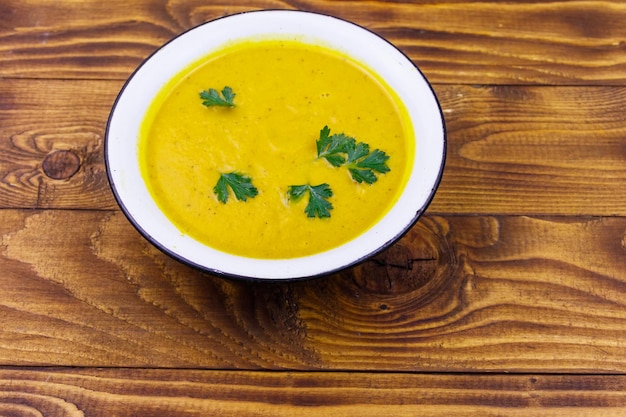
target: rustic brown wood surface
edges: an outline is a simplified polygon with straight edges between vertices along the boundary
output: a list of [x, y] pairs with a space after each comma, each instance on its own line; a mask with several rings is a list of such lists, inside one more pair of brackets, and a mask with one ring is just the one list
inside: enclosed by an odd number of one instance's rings
[[[626, 3], [619, 1], [273, 1], [182, 0], [94, 1], [3, 0], [0, 11], [0, 416], [361, 415], [499, 416], [504, 415], [604, 416], [626, 415], [626, 29]], [[326, 13], [354, 21], [390, 39], [421, 67], [440, 99], [448, 130], [448, 157], [441, 187], [424, 217], [392, 248], [352, 269], [313, 280], [284, 283], [243, 282], [198, 272], [162, 254], [139, 235], [119, 210], [107, 183], [103, 152], [104, 128], [115, 97], [133, 69], [162, 43], [194, 25], [226, 14], [264, 8], [291, 8]]]
[[185, 29], [222, 15], [264, 8], [298, 9], [330, 14], [359, 23], [391, 40], [414, 60], [434, 83], [509, 84], [622, 84], [626, 70], [626, 25], [626, 5], [621, 1], [494, 1], [484, 2], [448, 0], [438, 1], [403, 1], [253, 0], [249, 1], [217, 0], [175, 0], [171, 1], [141, 0], [130, 2], [86, 0], [79, 3], [30, 0], [4, 0], [0, 8], [2, 14], [0, 72], [5, 76], [24, 78], [92, 78], [123, 79], [154, 49]]
[[42, 368], [35, 370], [0, 370], [0, 414], [4, 416], [40, 416], [75, 417], [87, 415], [161, 417], [166, 416], [198, 416], [217, 415], [227, 417], [252, 416], [420, 416], [517, 416], [544, 415], [570, 417], [585, 416], [621, 416], [626, 405], [626, 378], [622, 376], [492, 375], [457, 374], [453, 375], [373, 374], [286, 372], [202, 371], [125, 369], [107, 370], [75, 370]]

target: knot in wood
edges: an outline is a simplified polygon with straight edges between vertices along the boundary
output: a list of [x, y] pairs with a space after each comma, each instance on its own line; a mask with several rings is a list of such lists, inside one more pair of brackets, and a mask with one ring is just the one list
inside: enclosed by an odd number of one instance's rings
[[414, 226], [405, 237], [381, 253], [351, 270], [352, 280], [361, 292], [381, 296], [389, 296], [410, 295], [412, 299], [425, 302], [439, 295], [441, 288], [451, 285], [450, 281], [454, 275], [452, 271], [456, 265], [455, 256], [442, 233], [437, 224], [426, 219]]
[[48, 154], [44, 160], [42, 166], [44, 173], [50, 178], [59, 180], [64, 179], [69, 179], [78, 172], [81, 162], [79, 156], [71, 150], [57, 150]]

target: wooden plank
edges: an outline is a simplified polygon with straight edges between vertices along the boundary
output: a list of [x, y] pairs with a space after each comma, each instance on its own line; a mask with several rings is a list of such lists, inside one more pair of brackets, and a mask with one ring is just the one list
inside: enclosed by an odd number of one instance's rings
[[117, 0], [104, 3], [94, 0], [65, 4], [27, 0], [5, 0], [0, 7], [0, 72], [6, 77], [47, 78], [126, 78], [141, 61], [165, 41], [195, 25], [231, 13], [264, 8], [287, 8], [321, 12], [354, 21], [386, 37], [413, 59], [434, 83], [495, 84], [623, 84], [626, 77], [626, 26], [626, 4], [620, 1], [561, 1], [549, 2], [505, 1], [482, 2], [478, 8], [473, 2], [353, 1], [285, 1], [258, 0], [241, 5], [230, 1], [171, 1], [145, 0], [129, 2]]
[[2, 207], [38, 207], [111, 209], [116, 207], [106, 176], [103, 150], [104, 132], [109, 112], [122, 83], [118, 81], [103, 82], [99, 81], [29, 80], [1, 80], [0, 85], [0, 95], [2, 99], [0, 106], [0, 199]]
[[382, 415], [405, 416], [425, 415], [432, 416], [568, 416], [622, 416], [626, 410], [626, 378], [621, 376], [497, 375], [439, 375], [359, 373], [243, 372], [105, 369], [65, 369], [45, 368], [36, 370], [0, 369], [0, 415], [106, 416], [205, 416], [209, 415], [232, 416], [378, 416]]
[[[626, 88], [606, 87], [533, 87], [524, 86], [478, 87], [438, 85], [436, 91], [441, 101], [448, 129], [448, 157], [441, 187], [429, 210], [433, 213], [568, 215], [626, 215], [626, 195], [623, 185], [626, 181], [626, 119], [623, 110], [626, 105]], [[0, 84], [0, 95], [4, 99], [0, 105], [0, 208], [48, 208], [115, 209], [116, 205], [107, 183], [103, 153], [104, 130], [110, 108], [122, 85], [122, 81], [70, 80], [3, 80]], [[70, 151], [55, 161], [56, 151]], [[78, 167], [76, 172], [71, 171], [73, 154]], [[53, 160], [49, 168], [43, 165]]]
[[119, 212], [0, 210], [0, 312], [0, 365], [44, 365], [252, 369], [355, 370], [461, 372], [542, 372], [609, 373], [626, 371], [626, 218], [553, 218], [473, 216], [425, 216], [402, 240], [381, 255], [342, 273], [312, 280], [284, 283], [249, 282], [223, 279], [198, 272], [167, 257], [143, 240]]
[[626, 196], [623, 185], [626, 181], [626, 121], [623, 110], [626, 105], [626, 89], [606, 87], [593, 88], [539, 87], [440, 87], [436, 89], [442, 104], [448, 131], [448, 156], [442, 183], [430, 211], [441, 213], [489, 213], [551, 215], [624, 215], [622, 196]]

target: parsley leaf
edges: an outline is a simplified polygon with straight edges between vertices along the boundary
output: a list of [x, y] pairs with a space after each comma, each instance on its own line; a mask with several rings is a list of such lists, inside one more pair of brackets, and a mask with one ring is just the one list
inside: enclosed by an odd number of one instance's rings
[[354, 146], [355, 141], [354, 138], [348, 137], [342, 133], [330, 136], [330, 130], [327, 125], [320, 132], [320, 137], [316, 142], [318, 158], [324, 158], [332, 165], [336, 167], [343, 165], [346, 161], [345, 157], [342, 154], [346, 153], [349, 147]]
[[390, 170], [386, 163], [389, 158], [383, 151], [376, 149], [371, 152], [368, 144], [361, 142], [356, 142], [355, 138], [349, 137], [342, 133], [331, 135], [327, 125], [320, 132], [320, 136], [316, 143], [318, 158], [324, 158], [335, 167], [339, 167], [347, 163], [348, 170], [353, 180], [359, 183], [365, 182], [370, 185], [377, 181], [376, 173], [383, 174], [389, 172]]
[[371, 170], [367, 169], [349, 168], [350, 174], [353, 180], [359, 183], [365, 182], [369, 184], [372, 184], [377, 181], [377, 177]]
[[330, 217], [330, 212], [333, 208], [332, 204], [328, 201], [328, 198], [332, 197], [333, 193], [329, 185], [325, 183], [314, 186], [308, 184], [302, 185], [292, 185], [288, 187], [288, 196], [290, 200], [296, 201], [303, 197], [308, 191], [309, 195], [309, 200], [305, 210], [307, 217], [312, 218], [316, 217], [321, 218]]
[[218, 181], [213, 190], [218, 199], [221, 203], [226, 203], [229, 198], [229, 191], [229, 186], [238, 201], [247, 201], [247, 198], [254, 198], [258, 193], [257, 188], [252, 185], [251, 178], [243, 174], [236, 172], [232, 172], [230, 173], [221, 173]]
[[353, 163], [361, 158], [366, 157], [369, 153], [369, 145], [365, 143], [359, 142], [358, 144], [354, 144], [348, 147], [347, 151], [347, 163]]
[[348, 168], [351, 175], [354, 180], [360, 183], [365, 182], [372, 185], [377, 179], [375, 172], [384, 174], [390, 171], [390, 168], [385, 164], [389, 157], [385, 152], [376, 149], [364, 157], [360, 156], [357, 160], [349, 162]]
[[200, 92], [200, 97], [203, 101], [202, 104], [208, 107], [213, 106], [230, 107], [234, 107], [235, 105], [233, 101], [236, 94], [234, 94], [231, 88], [226, 85], [222, 90], [222, 94], [223, 98], [219, 95], [218, 91], [212, 88]]

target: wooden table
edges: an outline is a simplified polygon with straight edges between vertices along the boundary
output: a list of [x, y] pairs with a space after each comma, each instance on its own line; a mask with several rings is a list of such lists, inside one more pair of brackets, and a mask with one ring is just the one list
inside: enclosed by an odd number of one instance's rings
[[[1, 0], [0, 17], [0, 416], [483, 416], [508, 415], [597, 416], [626, 415], [626, 3], [622, 1], [490, 2], [425, 1], [236, 1]], [[336, 275], [301, 282], [281, 283], [243, 282], [202, 274], [163, 255], [139, 235], [118, 209], [108, 185], [103, 158], [103, 137], [109, 110], [125, 79], [142, 60], [164, 42], [194, 25], [227, 14], [259, 8], [294, 8], [331, 14], [356, 22], [388, 38], [413, 59], [433, 84], [446, 118], [449, 142], [447, 163], [441, 187], [427, 214], [401, 241], [370, 261]]]

